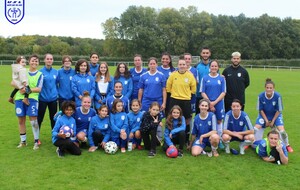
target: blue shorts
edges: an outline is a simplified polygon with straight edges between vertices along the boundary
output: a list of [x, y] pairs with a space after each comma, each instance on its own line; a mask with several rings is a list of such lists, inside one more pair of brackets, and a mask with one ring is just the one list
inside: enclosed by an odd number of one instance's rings
[[[275, 121], [274, 124], [276, 127], [279, 126], [283, 126], [284, 124], [283, 118], [282, 114], [279, 114], [279, 115]], [[259, 125], [263, 127], [261, 128], [265, 128], [265, 122], [262, 116], [261, 117], [260, 113], [256, 120], [256, 125]], [[269, 119], [272, 120], [272, 119], [273, 118]]]
[[116, 143], [118, 147], [125, 148], [127, 144], [127, 140], [128, 139], [124, 140], [119, 137], [112, 137], [111, 140], [112, 141]]
[[22, 117], [26, 116], [35, 117], [38, 115], [38, 101], [34, 99], [28, 98], [30, 104], [28, 106], [21, 101], [23, 100], [16, 100], [15, 103], [15, 108], [16, 116], [18, 117]]
[[215, 107], [215, 111], [214, 114], [216, 115], [216, 119], [218, 120], [222, 120], [225, 116], [225, 113], [224, 102], [222, 99], [221, 101], [217, 103], [214, 107]]
[[193, 146], [199, 146], [203, 149], [205, 149], [206, 146], [210, 147], [211, 145], [209, 141], [210, 140], [204, 141], [203, 139], [202, 144], [199, 143], [199, 139], [196, 139], [192, 145]]
[[145, 111], [147, 111], [145, 112], [149, 111], [150, 105], [153, 103], [151, 102], [155, 102], [155, 101], [159, 103], [160, 107], [161, 106], [163, 101], [162, 98], [156, 99], [157, 100], [152, 100], [145, 98], [143, 98], [142, 101], [142, 109], [140, 110]]

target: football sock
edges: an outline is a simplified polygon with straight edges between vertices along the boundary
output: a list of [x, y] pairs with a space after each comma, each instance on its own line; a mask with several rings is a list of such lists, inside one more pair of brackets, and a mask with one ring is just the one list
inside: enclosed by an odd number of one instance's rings
[[223, 126], [223, 124], [221, 123], [219, 124], [217, 124], [217, 132], [220, 137], [222, 136]]
[[280, 131], [280, 133], [282, 140], [285, 144], [286, 146], [289, 145], [288, 138], [288, 136], [285, 130], [281, 130], [283, 131]]
[[34, 121], [30, 121], [31, 124], [34, 137], [35, 140], [38, 140], [39, 138], [39, 126], [37, 120], [32, 120]]
[[22, 134], [20, 134], [21, 143], [22, 142], [26, 142], [26, 133]]
[[215, 147], [211, 145], [211, 149], [213, 150], [217, 150], [218, 148], [218, 146]]

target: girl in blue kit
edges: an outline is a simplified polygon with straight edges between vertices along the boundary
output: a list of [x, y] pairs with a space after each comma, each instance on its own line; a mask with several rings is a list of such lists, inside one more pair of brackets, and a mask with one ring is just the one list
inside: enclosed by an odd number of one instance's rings
[[70, 100], [74, 101], [74, 96], [72, 92], [71, 83], [72, 79], [75, 74], [75, 70], [72, 67], [72, 59], [70, 56], [66, 55], [67, 56], [63, 56], [62, 61], [62, 68], [58, 70], [58, 74], [56, 82], [57, 82], [58, 94], [59, 106], [59, 110], [61, 110], [61, 108], [63, 101]]
[[131, 109], [132, 111], [127, 114], [128, 119], [128, 123], [129, 127], [128, 128], [129, 138], [129, 142], [131, 141], [133, 145], [132, 144], [132, 149], [135, 149], [136, 147], [140, 150], [142, 149], [141, 142], [141, 135], [140, 128], [141, 122], [144, 112], [145, 111], [140, 111], [141, 105], [140, 101], [137, 99], [133, 99], [131, 103]]
[[114, 90], [113, 87], [113, 79], [110, 75], [108, 66], [106, 62], [101, 62], [97, 73], [95, 79], [96, 83], [95, 94], [95, 108], [98, 109], [101, 105], [106, 103], [106, 98], [112, 95]]
[[217, 122], [216, 117], [214, 113], [208, 111], [210, 106], [210, 101], [207, 99], [202, 99], [199, 103], [199, 107], [200, 113], [198, 114], [194, 117], [194, 121], [192, 133], [192, 138], [190, 142], [190, 144], [188, 148], [189, 150], [191, 147], [191, 153], [193, 156], [197, 156], [201, 154], [208, 145], [208, 147], [210, 146], [212, 150], [212, 154], [216, 157], [220, 155], [218, 153], [217, 151], [220, 138], [218, 134], [217, 133], [216, 126]]
[[81, 106], [76, 108], [76, 110], [72, 117], [74, 117], [76, 121], [77, 131], [77, 136], [76, 134], [77, 140], [82, 143], [84, 143], [81, 145], [85, 145], [87, 141], [88, 130], [91, 119], [93, 117], [96, 115], [96, 111], [92, 108], [91, 109], [91, 104], [92, 102], [88, 92], [86, 91], [85, 91], [81, 100]]
[[183, 115], [181, 108], [176, 105], [171, 108], [171, 109], [169, 114], [166, 120], [166, 125], [164, 133], [164, 137], [165, 143], [164, 141], [163, 150], [165, 151], [170, 147], [176, 147], [176, 144], [179, 144], [178, 154], [178, 158], [183, 156], [183, 149], [185, 142], [186, 135], [185, 134], [186, 125], [184, 116]]
[[148, 111], [150, 106], [152, 102], [157, 101], [160, 105], [160, 111], [164, 111], [165, 108], [167, 95], [166, 90], [166, 78], [161, 72], [157, 71], [157, 59], [153, 57], [150, 57], [148, 63], [149, 71], [148, 71], [141, 76], [139, 83], [139, 90], [138, 99], [141, 101], [142, 105], [142, 110], [144, 111]]
[[110, 117], [111, 131], [112, 129], [111, 136], [111, 140], [115, 142], [120, 148], [121, 146], [121, 152], [123, 153], [127, 152], [125, 148], [127, 144], [127, 140], [128, 134], [127, 135], [128, 125], [128, 121], [126, 112], [124, 112], [123, 104], [122, 100], [118, 99], [115, 99], [113, 103], [112, 111], [111, 112]]
[[117, 66], [114, 77], [114, 82], [119, 81], [121, 82], [123, 87], [122, 94], [130, 100], [132, 94], [133, 88], [133, 83], [130, 72], [129, 71], [128, 66], [124, 63], [119, 63]]
[[138, 54], [137, 53], [134, 57], [134, 68], [131, 68], [130, 71], [133, 83], [133, 91], [131, 96], [131, 100], [139, 98], [138, 97], [138, 93], [139, 89], [138, 85], [140, 78], [140, 77], [143, 73], [147, 72], [147, 69], [145, 68], [143, 68], [142, 56]]
[[88, 136], [90, 148], [89, 147], [89, 152], [93, 152], [99, 148], [99, 146], [102, 148], [104, 148], [106, 143], [109, 141], [111, 132], [109, 124], [108, 107], [105, 105], [101, 105], [99, 109], [98, 110], [98, 115], [97, 115], [93, 117], [92, 118], [89, 125]]
[[[72, 101], [64, 101], [62, 105], [62, 110], [63, 114], [62, 116], [58, 118], [52, 131], [52, 142], [57, 148], [56, 153], [57, 151], [58, 156], [60, 157], [64, 156], [65, 152], [67, 151], [72, 154], [75, 155], [81, 155], [81, 151], [79, 147], [72, 141], [76, 138], [74, 138], [76, 135], [76, 124], [75, 120], [72, 116], [75, 110], [75, 103]], [[60, 128], [63, 126], [68, 126], [73, 129], [73, 136], [70, 137], [72, 138], [67, 138], [65, 134], [60, 133]]]
[[224, 103], [224, 99], [226, 92], [226, 85], [225, 78], [221, 76], [218, 72], [219, 68], [219, 63], [215, 60], [211, 62], [210, 67], [210, 73], [202, 78], [201, 84], [200, 87], [201, 96], [206, 99], [210, 100], [210, 111], [214, 112], [217, 118], [217, 127], [218, 135], [221, 136], [222, 132], [222, 121], [224, 117], [225, 113]]
[[90, 72], [89, 70], [90, 75], [94, 76], [95, 78], [95, 76], [98, 71], [99, 65], [98, 63], [99, 59], [99, 55], [96, 53], [94, 52], [90, 54], [90, 62], [89, 67], [90, 65]]
[[292, 148], [289, 144], [288, 138], [288, 134], [286, 132], [284, 127], [284, 123], [282, 113], [283, 108], [282, 99], [281, 95], [277, 92], [275, 90], [275, 83], [269, 78], [267, 78], [265, 84], [265, 92], [260, 93], [259, 97], [258, 95], [257, 109], [259, 112], [254, 129], [255, 131], [255, 140], [261, 140], [263, 135], [263, 133], [259, 134], [259, 129], [268, 127], [272, 128], [275, 126], [278, 130], [280, 134], [282, 140], [285, 144], [288, 151], [289, 152], [293, 152]]
[[124, 111], [127, 113], [128, 113], [130, 109], [129, 107], [129, 105], [130, 107], [128, 98], [123, 95], [122, 96], [122, 91], [123, 87], [121, 82], [120, 81], [116, 81], [118, 82], [115, 82], [114, 87], [114, 94], [110, 96], [109, 95], [106, 99], [106, 105], [108, 106], [109, 110], [110, 111], [111, 111], [113, 107], [113, 103], [115, 99], [121, 99], [123, 102]]
[[92, 97], [92, 100], [95, 94], [95, 82], [94, 77], [88, 74], [90, 70], [90, 66], [89, 65], [85, 59], [82, 59], [78, 60], [75, 66], [76, 75], [73, 76], [71, 85], [73, 94], [74, 94], [76, 106], [77, 107], [81, 106], [81, 100], [83, 96], [83, 92], [86, 91], [88, 91], [90, 95], [91, 99]]

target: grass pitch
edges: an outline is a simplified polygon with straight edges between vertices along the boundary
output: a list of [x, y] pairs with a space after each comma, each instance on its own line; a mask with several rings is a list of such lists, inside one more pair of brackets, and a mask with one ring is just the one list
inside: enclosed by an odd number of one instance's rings
[[[119, 152], [115, 155], [106, 155], [103, 150], [90, 153], [85, 149], [80, 157], [67, 155], [63, 158], [58, 158], [55, 152], [55, 147], [51, 142], [51, 130], [47, 112], [42, 126], [40, 138], [42, 142], [40, 149], [36, 151], [32, 150], [33, 144], [33, 138], [31, 128], [27, 121], [27, 134], [28, 146], [21, 149], [15, 148], [19, 142], [18, 122], [14, 112], [14, 106], [6, 101], [12, 89], [9, 84], [11, 80], [11, 66], [1, 66], [0, 73], [1, 92], [0, 97], [1, 104], [0, 117], [0, 164], [0, 185], [1, 189], [79, 189], [272, 189], [299, 189], [300, 165], [300, 150], [299, 146], [300, 138], [298, 126], [300, 125], [299, 117], [300, 103], [298, 99], [300, 94], [299, 71], [248, 69], [251, 79], [251, 83], [246, 93], [246, 111], [254, 124], [257, 115], [256, 102], [258, 94], [263, 91], [265, 78], [269, 77], [273, 79], [276, 84], [275, 88], [283, 97], [285, 127], [289, 137], [290, 143], [296, 152], [289, 154], [289, 164], [285, 166], [280, 166], [263, 162], [252, 149], [247, 149], [245, 155], [227, 155], [221, 149], [219, 158], [210, 158], [205, 156], [193, 157], [186, 151], [182, 159], [173, 159], [167, 158], [162, 150], [158, 147], [158, 154], [153, 159], [147, 158], [147, 151], [134, 151], [123, 154]], [[232, 144], [237, 148], [239, 144]]]

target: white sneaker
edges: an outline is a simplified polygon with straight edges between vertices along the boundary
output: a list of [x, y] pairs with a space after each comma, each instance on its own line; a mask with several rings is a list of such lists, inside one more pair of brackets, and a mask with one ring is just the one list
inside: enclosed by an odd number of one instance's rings
[[230, 148], [229, 144], [224, 144], [225, 146], [225, 152], [228, 154], [230, 154]]
[[244, 143], [240, 143], [239, 147], [240, 149], [240, 154], [243, 155], [245, 154], [245, 150], [244, 145], [245, 147]]
[[17, 147], [17, 148], [21, 148], [27, 146], [26, 142], [20, 142], [18, 146]]
[[39, 149], [39, 147], [38, 143], [34, 143], [33, 150], [35, 150]]

